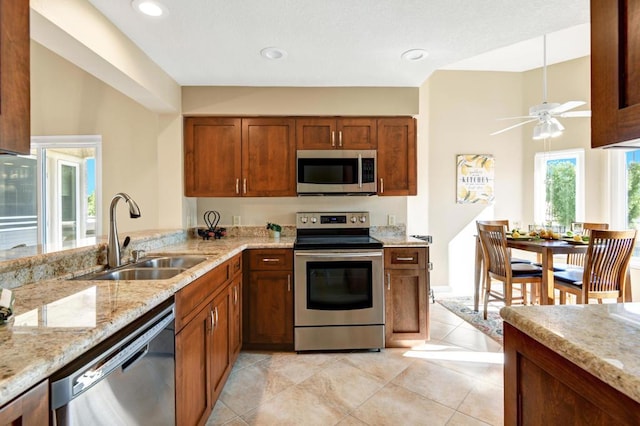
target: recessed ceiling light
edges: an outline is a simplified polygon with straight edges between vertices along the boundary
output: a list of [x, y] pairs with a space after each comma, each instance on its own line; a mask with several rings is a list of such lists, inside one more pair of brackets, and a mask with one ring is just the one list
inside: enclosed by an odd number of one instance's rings
[[260, 53], [262, 57], [272, 60], [278, 60], [286, 58], [289, 54], [284, 50], [279, 48], [273, 47], [268, 47], [261, 50]]
[[410, 49], [401, 54], [401, 58], [407, 61], [418, 61], [424, 59], [428, 56], [428, 52], [422, 49]]
[[167, 13], [166, 7], [161, 3], [156, 0], [132, 0], [132, 7], [137, 11], [145, 15], [153, 17], [159, 17]]

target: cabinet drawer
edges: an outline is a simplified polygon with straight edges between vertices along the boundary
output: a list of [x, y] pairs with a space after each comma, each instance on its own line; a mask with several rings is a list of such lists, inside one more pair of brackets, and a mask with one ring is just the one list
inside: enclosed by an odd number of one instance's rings
[[427, 261], [427, 249], [423, 247], [403, 247], [401, 248], [389, 248], [385, 249], [385, 268], [398, 269], [424, 269]]
[[249, 250], [249, 266], [250, 270], [291, 270], [293, 267], [293, 251], [290, 249], [266, 249], [262, 250]]
[[242, 255], [238, 254], [228, 261], [230, 265], [230, 271], [231, 277], [235, 277], [238, 274], [242, 272]]

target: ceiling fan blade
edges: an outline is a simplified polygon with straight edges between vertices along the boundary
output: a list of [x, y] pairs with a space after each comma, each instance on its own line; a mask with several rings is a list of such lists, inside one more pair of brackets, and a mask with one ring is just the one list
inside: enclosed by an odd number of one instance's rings
[[529, 118], [531, 119], [536, 118], [536, 119], [539, 117], [531, 115], [526, 115], [528, 116], [515, 116], [498, 118], [497, 120], [503, 120], [518, 119], [522, 119]]
[[559, 115], [559, 117], [590, 117], [592, 116], [592, 112], [587, 110], [583, 111], [576, 111], [566, 112]]
[[549, 113], [552, 114], [559, 114], [586, 104], [586, 102], [584, 101], [568, 101], [555, 108], [550, 110]]
[[503, 129], [490, 134], [491, 136], [499, 134], [515, 128], [531, 122], [539, 120], [537, 119], [539, 118], [534, 118], [529, 120], [528, 120]]

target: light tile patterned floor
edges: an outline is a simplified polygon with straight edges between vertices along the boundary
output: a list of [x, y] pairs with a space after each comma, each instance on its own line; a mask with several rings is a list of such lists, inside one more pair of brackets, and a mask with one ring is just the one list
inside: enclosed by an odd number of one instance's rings
[[206, 425], [474, 425], [503, 425], [503, 355], [501, 346], [438, 304], [431, 304], [431, 340], [424, 345], [410, 349], [386, 349], [381, 352], [325, 353], [302, 354], [277, 352], [242, 352]]

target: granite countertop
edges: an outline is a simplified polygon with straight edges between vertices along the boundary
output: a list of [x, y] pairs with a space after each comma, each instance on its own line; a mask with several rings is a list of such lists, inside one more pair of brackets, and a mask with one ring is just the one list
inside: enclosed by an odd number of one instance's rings
[[640, 303], [620, 304], [558, 305], [550, 306], [519, 306], [502, 308], [500, 312], [505, 321], [565, 358], [634, 400], [640, 402], [640, 309]]
[[[190, 239], [148, 251], [147, 255], [178, 253], [183, 254], [198, 254], [207, 256], [208, 260], [170, 279], [147, 281], [96, 281], [57, 279], [42, 279], [13, 289], [15, 297], [14, 316], [5, 324], [0, 326], [0, 345], [2, 352], [0, 363], [0, 407], [47, 377], [114, 333], [171, 297], [182, 288], [230, 258], [246, 249], [257, 248], [292, 248], [296, 237], [282, 237], [278, 240], [262, 236], [228, 237], [217, 240]], [[409, 237], [385, 236], [377, 237], [387, 246], [417, 245], [426, 246], [424, 241]], [[69, 264], [75, 264], [75, 257], [81, 255], [70, 251]], [[24, 264], [24, 258], [4, 261]]]

